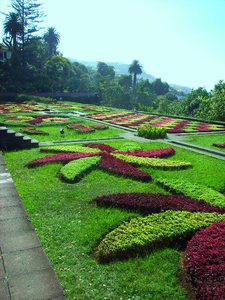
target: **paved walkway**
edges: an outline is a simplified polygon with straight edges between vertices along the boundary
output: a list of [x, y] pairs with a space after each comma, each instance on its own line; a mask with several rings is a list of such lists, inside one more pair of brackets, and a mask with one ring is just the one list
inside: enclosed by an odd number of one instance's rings
[[63, 291], [43, 249], [30, 221], [15, 187], [12, 179], [7, 169], [4, 161], [0, 152], [0, 241], [0, 249], [1, 255], [0, 260], [0, 299], [5, 300], [11, 299], [14, 300], [40, 300], [55, 299], [60, 300], [66, 299], [64, 295]]

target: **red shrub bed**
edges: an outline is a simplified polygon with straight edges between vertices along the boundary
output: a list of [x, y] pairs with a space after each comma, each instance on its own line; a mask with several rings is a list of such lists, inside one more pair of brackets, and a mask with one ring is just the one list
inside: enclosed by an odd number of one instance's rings
[[49, 135], [49, 133], [45, 132], [44, 131], [30, 128], [24, 128], [21, 130], [25, 133], [29, 134], [44, 135]]
[[74, 160], [87, 157], [99, 155], [102, 153], [100, 152], [98, 153], [59, 153], [54, 155], [42, 157], [43, 158], [38, 158], [29, 162], [27, 166], [30, 168], [46, 164], [47, 163], [54, 163], [56, 162], [67, 163], [73, 160]]
[[127, 163], [114, 157], [109, 154], [105, 153], [103, 153], [100, 160], [97, 164], [99, 168], [107, 171], [111, 173], [122, 175], [126, 177], [132, 178], [138, 180], [145, 181], [150, 181], [151, 177], [147, 174], [141, 171]]
[[202, 229], [194, 235], [194, 236], [188, 243], [187, 247], [184, 261], [185, 267], [188, 273], [190, 281], [193, 286], [195, 293], [196, 298], [199, 299], [211, 300], [212, 299], [225, 299], [225, 223], [221, 222], [212, 225], [205, 229]]
[[53, 118], [51, 117], [53, 116], [48, 115], [50, 116], [39, 116], [34, 119], [35, 120], [27, 121], [28, 124], [34, 125], [37, 124], [42, 123], [43, 119]]
[[175, 154], [175, 150], [171, 147], [169, 148], [164, 149], [150, 150], [143, 151], [139, 150], [135, 150], [132, 152], [128, 151], [130, 150], [123, 152], [116, 152], [118, 153], [128, 155], [142, 157], [147, 157], [151, 158], [158, 157], [156, 158], [165, 157], [171, 156]]
[[199, 131], [200, 132], [211, 132], [212, 131], [209, 124], [203, 123], [199, 123], [198, 125], [194, 127], [194, 129]]
[[109, 153], [115, 150], [114, 148], [108, 145], [95, 143], [86, 143], [88, 144], [84, 144], [83, 146], [91, 148], [96, 148], [102, 150], [100, 151], [104, 151]]
[[180, 121], [180, 122], [173, 126], [173, 128], [169, 129], [167, 129], [167, 132], [170, 133], [183, 133], [185, 132], [184, 127], [190, 122], [188, 121]]
[[157, 194], [135, 193], [122, 193], [120, 194], [115, 194], [106, 196], [102, 196], [95, 199], [96, 203], [99, 205], [103, 205], [107, 207], [114, 206], [114, 207], [123, 208], [131, 210], [137, 210], [145, 214], [156, 213], [160, 212], [164, 210], [176, 210], [194, 212], [210, 212], [225, 213], [225, 208], [220, 208], [217, 206], [213, 206], [202, 200], [191, 200], [181, 195], [172, 195], [172, 196]]
[[225, 148], [225, 143], [221, 144], [213, 143], [213, 146], [220, 148]]

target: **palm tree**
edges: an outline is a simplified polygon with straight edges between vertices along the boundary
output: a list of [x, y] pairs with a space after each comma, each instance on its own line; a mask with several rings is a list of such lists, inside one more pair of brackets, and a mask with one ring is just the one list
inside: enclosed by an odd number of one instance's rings
[[50, 58], [54, 55], [56, 54], [57, 47], [59, 43], [60, 39], [60, 35], [59, 35], [54, 27], [49, 27], [43, 37], [45, 42], [48, 44], [49, 50], [49, 56]]
[[138, 61], [139, 60], [133, 60], [133, 61], [128, 70], [130, 74], [134, 74], [134, 78], [133, 82], [134, 92], [135, 90], [137, 78], [137, 75], [142, 74], [142, 68]]
[[6, 40], [8, 45], [11, 46], [13, 45], [13, 52], [15, 55], [17, 48], [17, 37], [20, 33], [21, 34], [22, 29], [22, 25], [20, 21], [19, 16], [17, 13], [11, 12], [7, 15], [6, 14], [6, 18], [3, 24], [4, 34], [9, 34], [9, 35], [10, 40], [9, 41], [6, 36]]

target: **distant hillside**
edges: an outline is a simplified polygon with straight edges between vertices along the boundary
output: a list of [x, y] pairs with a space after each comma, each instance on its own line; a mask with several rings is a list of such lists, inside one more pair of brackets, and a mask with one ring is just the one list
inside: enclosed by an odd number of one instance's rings
[[[119, 62], [106, 62], [107, 65], [112, 66], [113, 66], [115, 71], [116, 75], [129, 74], [128, 70], [130, 65], [128, 64], [123, 63]], [[97, 69], [97, 67], [98, 61], [79, 61], [75, 59], [67, 58], [71, 61], [74, 62], [76, 61], [85, 65], [85, 66]], [[192, 89], [188, 87], [176, 85], [177, 84], [169, 84], [171, 88], [172, 88], [178, 91], [179, 92], [184, 92], [184, 94], [188, 94]], [[147, 74], [144, 70], [143, 73], [137, 78], [147, 79], [150, 81], [148, 82], [152, 82], [156, 79], [153, 75], [149, 74]]]

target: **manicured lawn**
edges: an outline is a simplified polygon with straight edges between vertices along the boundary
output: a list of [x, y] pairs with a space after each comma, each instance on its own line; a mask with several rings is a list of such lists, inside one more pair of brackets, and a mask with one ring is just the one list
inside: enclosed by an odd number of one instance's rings
[[[80, 140], [84, 142], [76, 145], [50, 147], [41, 152], [41, 148], [29, 150], [4, 152], [3, 157], [12, 176], [20, 196], [45, 251], [65, 292], [67, 299], [131, 299], [135, 300], [156, 299], [193, 299], [193, 292], [186, 282], [183, 262], [187, 243], [201, 226], [205, 227], [225, 218], [223, 211], [225, 204], [225, 165], [224, 161], [201, 155], [191, 151], [178, 148], [169, 149], [167, 144], [156, 142], [140, 143], [124, 140], [110, 140], [124, 131], [115, 128], [97, 129], [92, 132], [83, 132], [96, 123], [77, 117], [71, 117], [65, 114], [66, 122], [57, 121], [53, 124], [46, 120], [29, 128], [45, 131], [48, 135], [29, 135], [39, 141], [55, 141]], [[59, 102], [51, 108], [67, 111], [75, 110], [95, 115], [99, 119], [116, 115], [121, 116], [127, 112], [89, 105], [71, 104], [67, 103], [64, 107]], [[213, 147], [212, 143], [224, 143], [225, 134], [207, 134], [186, 137], [183, 141], [221, 151], [225, 149]], [[32, 111], [35, 107], [9, 107], [15, 111], [10, 117], [34, 117]], [[18, 132], [24, 127], [28, 126], [26, 122], [18, 120], [8, 122], [5, 126]], [[93, 138], [109, 138], [109, 140], [89, 143], [84, 147], [85, 140]], [[107, 199], [108, 195], [112, 204], [102, 205], [97, 199]], [[4, 123], [9, 113], [0, 115], [0, 122]], [[80, 134], [75, 128], [69, 129], [68, 124], [79, 125]], [[113, 205], [116, 197], [121, 205]], [[64, 135], [60, 134], [60, 128], [64, 128]], [[175, 192], [184, 196], [174, 196]], [[210, 205], [219, 207], [210, 209]], [[163, 152], [171, 155], [162, 156]], [[71, 157], [76, 160], [69, 162]], [[185, 204], [186, 209], [180, 209]], [[164, 120], [156, 121], [161, 124]], [[160, 154], [162, 158], [155, 158]], [[32, 109], [25, 113], [26, 109]], [[145, 205], [148, 209], [145, 213]], [[129, 198], [132, 193], [134, 197]]]
[[196, 135], [192, 135], [184, 137], [183, 141], [187, 143], [188, 143], [204, 147], [212, 149], [219, 151], [225, 152], [225, 149], [223, 148], [214, 147], [212, 143], [216, 143], [220, 144], [225, 143], [225, 133], [222, 134], [210, 134]]
[[[152, 176], [153, 182], [143, 182], [111, 174], [101, 170], [95, 170], [83, 177], [81, 181], [71, 184], [61, 181], [58, 176], [62, 167], [61, 163], [48, 164], [32, 169], [27, 169], [27, 163], [38, 157], [43, 157], [47, 153], [41, 153], [39, 149], [8, 152], [4, 152], [3, 156], [34, 227], [68, 299], [187, 299], [185, 292], [179, 284], [180, 280], [177, 275], [181, 267], [180, 258], [182, 254], [179, 250], [179, 244], [172, 248], [155, 249], [144, 256], [137, 256], [124, 261], [117, 260], [107, 264], [99, 264], [95, 258], [95, 249], [104, 236], [123, 223], [138, 217], [142, 217], [140, 213], [113, 208], [98, 207], [92, 202], [98, 197], [112, 194], [133, 192], [137, 193], [170, 194], [154, 182], [154, 178], [161, 176], [171, 179], [180, 179], [201, 184], [219, 191], [223, 191], [225, 178], [225, 164], [221, 161], [178, 148], [174, 147], [176, 155], [166, 158], [170, 161], [177, 161], [190, 162], [193, 167], [182, 170], [163, 170], [140, 167], [139, 169]], [[130, 141], [121, 140], [104, 143], [122, 151], [137, 149], [141, 150], [167, 148], [166, 144], [155, 142], [141, 144]]]

